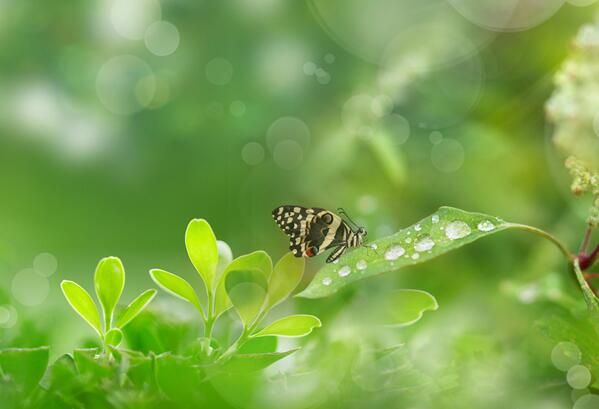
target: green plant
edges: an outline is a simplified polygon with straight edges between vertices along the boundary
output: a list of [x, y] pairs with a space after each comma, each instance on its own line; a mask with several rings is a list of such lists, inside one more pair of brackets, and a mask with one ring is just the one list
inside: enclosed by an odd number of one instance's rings
[[[258, 369], [286, 356], [293, 351], [278, 352], [268, 351], [249, 354], [240, 354], [241, 349], [249, 340], [262, 337], [299, 337], [307, 335], [314, 329], [321, 326], [320, 319], [311, 315], [291, 315], [280, 319], [265, 327], [261, 327], [264, 319], [269, 311], [288, 297], [299, 283], [303, 275], [305, 264], [304, 259], [294, 257], [290, 252], [284, 256], [273, 266], [272, 260], [265, 251], [257, 251], [232, 259], [230, 251], [224, 243], [220, 242], [221, 251], [219, 253], [219, 244], [208, 222], [202, 219], [195, 219], [190, 222], [185, 233], [185, 242], [188, 255], [199, 275], [204, 287], [206, 298], [205, 307], [201, 303], [197, 293], [187, 281], [179, 276], [161, 269], [151, 269], [150, 275], [156, 284], [169, 293], [193, 305], [198, 312], [204, 324], [204, 335], [198, 340], [200, 350], [198, 358], [220, 367], [231, 365], [229, 361], [235, 357], [236, 365], [244, 361], [251, 362], [253, 368]], [[230, 308], [234, 308], [242, 324], [242, 330], [237, 339], [226, 349], [220, 348], [217, 340], [213, 338], [213, 329], [216, 321]]]
[[101, 306], [102, 320], [100, 317], [100, 313], [93, 299], [85, 289], [73, 281], [65, 280], [61, 282], [61, 289], [70, 306], [96, 331], [102, 342], [104, 348], [104, 352], [108, 352], [110, 346], [116, 347], [121, 343], [123, 336], [122, 329], [141, 312], [143, 311], [156, 295], [156, 290], [150, 289], [145, 291], [137, 297], [115, 317], [115, 311], [125, 285], [125, 272], [124, 267], [120, 259], [115, 257], [108, 257], [101, 260], [98, 264], [94, 275], [95, 291]]

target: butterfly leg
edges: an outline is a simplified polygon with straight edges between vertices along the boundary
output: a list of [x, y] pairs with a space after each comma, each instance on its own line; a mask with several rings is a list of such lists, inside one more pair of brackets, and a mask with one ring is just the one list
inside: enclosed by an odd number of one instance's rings
[[380, 254], [378, 251], [378, 246], [377, 248], [376, 244], [369, 244], [363, 243], [362, 246], [367, 248], [367, 254], [371, 251], [373, 251], [378, 257]]
[[346, 245], [341, 245], [337, 247], [336, 247], [334, 251], [327, 257], [326, 262], [327, 263], [331, 263], [335, 261], [341, 257], [344, 253], [346, 251], [347, 247]]

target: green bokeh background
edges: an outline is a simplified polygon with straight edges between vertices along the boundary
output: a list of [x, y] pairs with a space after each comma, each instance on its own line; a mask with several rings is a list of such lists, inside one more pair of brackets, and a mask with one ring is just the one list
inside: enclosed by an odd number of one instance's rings
[[[333, 208], [342, 207], [368, 228], [370, 238], [383, 236], [430, 214], [442, 204], [486, 213], [550, 230], [575, 249], [581, 239], [587, 203], [570, 198], [562, 160], [550, 143], [551, 130], [544, 120], [544, 103], [553, 91], [552, 77], [571, 50], [571, 42], [581, 25], [593, 21], [594, 8], [566, 4], [541, 23], [516, 32], [489, 31], [472, 24], [445, 1], [409, 2], [378, 0], [374, 2], [286, 2], [279, 0], [161, 1], [161, 18], [175, 25], [181, 38], [174, 54], [154, 56], [143, 41], [121, 37], [112, 23], [110, 1], [83, 2], [65, 1], [44, 2], [0, 0], [0, 284], [4, 293], [2, 304], [15, 306], [19, 316], [15, 327], [0, 330], [0, 343], [5, 346], [50, 345], [54, 357], [71, 350], [94, 334], [70, 310], [59, 291], [60, 280], [72, 278], [91, 290], [93, 269], [102, 256], [120, 256], [128, 273], [124, 301], [153, 285], [147, 272], [152, 267], [166, 268], [198, 283], [184, 250], [183, 233], [189, 219], [207, 218], [219, 239], [226, 241], [237, 255], [264, 248], [276, 259], [286, 252], [287, 241], [269, 216], [273, 207], [286, 203]], [[370, 337], [407, 342], [415, 365], [437, 380], [447, 376], [446, 388], [424, 391], [432, 401], [412, 400], [404, 389], [377, 394], [365, 388], [337, 388], [322, 405], [362, 406], [366, 403], [404, 407], [448, 407], [457, 398], [467, 407], [512, 407], [561, 408], [573, 405], [564, 374], [552, 366], [550, 354], [555, 343], [534, 325], [551, 311], [565, 312], [565, 306], [542, 296], [545, 283], [575, 304], [582, 301], [558, 251], [526, 233], [507, 232], [423, 265], [358, 283], [339, 295], [322, 300], [292, 300], [280, 308], [316, 314], [324, 324], [312, 337], [312, 348], [324, 354], [340, 342], [354, 346], [365, 343], [367, 329], [347, 316], [356, 301], [375, 297], [384, 288], [417, 288], [435, 294], [440, 306], [412, 327]], [[120, 55], [133, 55], [146, 62], [159, 86], [149, 105], [130, 115], [115, 114], [98, 98], [97, 74], [105, 62]], [[13, 277], [46, 251], [58, 259], [58, 271], [48, 278], [49, 294], [37, 306], [25, 306], [13, 297]], [[406, 128], [387, 127], [371, 112], [351, 110], [347, 102], [352, 96], [389, 94], [380, 82], [388, 72], [407, 76], [391, 109], [409, 124], [409, 136], [404, 143]], [[294, 145], [301, 153], [287, 157], [269, 142], [269, 128], [282, 117], [294, 117], [309, 130], [309, 141]], [[227, 60], [234, 71], [225, 85], [214, 84], [205, 68], [217, 57]], [[418, 65], [412, 78], [392, 61], [422, 54], [433, 57]], [[265, 154], [258, 164], [248, 163], [241, 154], [248, 143], [259, 143]], [[304, 287], [324, 261], [324, 256], [309, 260]], [[273, 133], [275, 141], [292, 140], [301, 127]], [[293, 395], [281, 400], [291, 407], [302, 407], [302, 398]], [[379, 53], [395, 35], [402, 46], [387, 48], [385, 59]], [[322, 77], [308, 74], [310, 61], [327, 73]], [[419, 33], [402, 29], [406, 14]], [[443, 38], [439, 26], [459, 36]], [[362, 115], [358, 127], [347, 126]]]

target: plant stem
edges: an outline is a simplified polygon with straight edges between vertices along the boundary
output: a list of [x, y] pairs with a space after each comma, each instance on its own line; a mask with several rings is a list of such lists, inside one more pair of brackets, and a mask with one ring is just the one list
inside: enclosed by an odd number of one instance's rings
[[207, 338], [211, 338], [214, 324], [215, 320], [214, 315], [214, 295], [212, 291], [207, 291], [208, 304], [207, 311], [207, 317], [205, 321], [205, 325], [204, 336]]
[[586, 230], [585, 233], [584, 237], [579, 250], [579, 254], [586, 254], [592, 233], [592, 226], [589, 225]]
[[580, 269], [585, 270], [593, 265], [599, 255], [599, 243], [590, 254], [581, 254], [578, 258], [580, 262]]
[[576, 258], [576, 256], [572, 254], [564, 244], [555, 237], [549, 233], [543, 230], [530, 226], [522, 224], [512, 223], [506, 223], [508, 228], [515, 228], [519, 229], [533, 233], [550, 241], [558, 247], [559, 249], [569, 262], [573, 262]]

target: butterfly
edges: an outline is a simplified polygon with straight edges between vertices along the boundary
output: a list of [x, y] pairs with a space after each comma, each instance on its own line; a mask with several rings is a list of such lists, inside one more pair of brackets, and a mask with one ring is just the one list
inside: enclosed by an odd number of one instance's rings
[[275, 208], [271, 213], [277, 225], [290, 237], [290, 249], [296, 257], [313, 257], [328, 249], [335, 249], [326, 259], [327, 263], [334, 262], [341, 257], [348, 248], [361, 246], [367, 233], [365, 229], [356, 225], [349, 217], [343, 209], [338, 209], [338, 212], [346, 217], [348, 221], [344, 220], [341, 216], [322, 208], [309, 208], [291, 205], [286, 205]]

